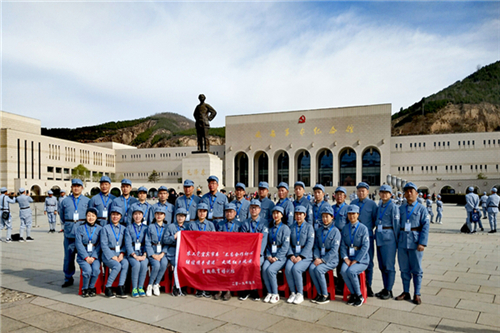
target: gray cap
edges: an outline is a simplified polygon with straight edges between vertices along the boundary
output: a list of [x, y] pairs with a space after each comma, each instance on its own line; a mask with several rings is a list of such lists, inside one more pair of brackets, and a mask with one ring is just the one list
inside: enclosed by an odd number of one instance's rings
[[259, 186], [257, 187], [261, 188], [264, 188], [269, 189], [269, 184], [267, 182], [263, 181], [261, 181], [260, 183], [259, 181]]
[[355, 205], [349, 205], [347, 211], [349, 213], [359, 213], [359, 206]]
[[287, 183], [286, 182], [282, 182], [280, 183], [279, 184], [277, 188], [278, 188], [278, 189], [282, 187], [285, 188], [286, 188], [287, 192], [289, 189], [289, 187]]
[[317, 190], [318, 189], [322, 191], [324, 192], [322, 193], [325, 193], [325, 189], [323, 185], [321, 184], [316, 184], [313, 188], [313, 190]]
[[260, 201], [256, 199], [252, 199], [250, 203], [250, 206], [253, 206], [251, 205], [261, 207], [261, 203]]

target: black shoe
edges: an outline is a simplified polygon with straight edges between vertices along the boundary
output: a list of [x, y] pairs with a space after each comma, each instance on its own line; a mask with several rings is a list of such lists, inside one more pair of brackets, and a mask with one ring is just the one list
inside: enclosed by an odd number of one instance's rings
[[209, 291], [203, 291], [203, 297], [207, 298], [211, 298], [212, 296]]
[[247, 291], [243, 291], [239, 292], [239, 297], [238, 299], [242, 301], [243, 301], [247, 300], [250, 296], [251, 292]]
[[181, 291], [180, 295], [182, 296], [186, 296], [187, 294], [187, 289], [188, 288], [184, 287], [180, 289], [180, 293]]
[[172, 292], [172, 296], [176, 297], [180, 296], [181, 292], [178, 288], [174, 286]]
[[253, 301], [260, 301], [260, 296], [258, 292], [258, 290], [252, 290], [250, 297]]
[[382, 295], [385, 294], [386, 289], [385, 288], [380, 291], [381, 292], [375, 293], [375, 297], [380, 298], [381, 298]]
[[367, 286], [367, 297], [374, 297], [374, 294], [372, 290], [371, 286]]
[[357, 297], [356, 295], [356, 299], [353, 305], [353, 306], [358, 307], [362, 305], [364, 301], [364, 297], [363, 299], [362, 295], [358, 295]]
[[380, 299], [384, 300], [391, 299], [393, 298], [393, 294], [392, 291], [389, 291], [385, 290], [386, 293], [381, 295]]
[[109, 298], [114, 298], [116, 297], [111, 288], [107, 287], [105, 287], [105, 296]]
[[203, 297], [204, 295], [204, 291], [198, 290], [197, 289], [195, 296], [199, 298]]
[[329, 303], [330, 299], [330, 295], [321, 295], [321, 297], [315, 302], [318, 304], [324, 304]]
[[495, 233], [495, 230], [491, 230], [487, 233]]
[[214, 300], [220, 300], [222, 296], [222, 291], [218, 291], [220, 292], [216, 292], [213, 296]]
[[356, 299], [356, 295], [352, 294], [349, 297], [348, 302], [347, 300], [347, 305], [352, 305], [354, 304]]
[[31, 242], [35, 240], [33, 238], [29, 236], [29, 237], [26, 238], [26, 242]]
[[95, 297], [96, 295], [96, 288], [92, 288], [90, 289], [89, 290], [89, 296], [91, 297]]
[[311, 299], [311, 302], [316, 303], [317, 303], [318, 300], [321, 299], [322, 296], [319, 292], [316, 297], [313, 299]]
[[80, 295], [84, 298], [90, 297], [89, 296], [89, 290], [91, 289], [82, 289], [82, 295]]
[[126, 298], [128, 297], [125, 291], [125, 287], [123, 286], [118, 286], [117, 291], [117, 293], [116, 293], [118, 297], [122, 298]]
[[75, 280], [72, 279], [65, 281], [62, 286], [62, 288], [65, 288], [73, 285], [74, 281]]

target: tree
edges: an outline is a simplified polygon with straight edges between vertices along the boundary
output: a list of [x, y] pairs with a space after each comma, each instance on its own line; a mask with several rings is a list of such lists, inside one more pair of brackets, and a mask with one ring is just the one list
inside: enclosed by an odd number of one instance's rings
[[153, 170], [150, 174], [148, 178], [148, 182], [150, 182], [155, 183], [159, 181], [160, 179], [159, 173], [155, 170]]
[[79, 179], [83, 182], [85, 183], [90, 177], [90, 170], [85, 167], [84, 165], [80, 164], [79, 165], [72, 169], [72, 179]]
[[477, 176], [477, 179], [487, 179], [487, 175], [486, 177], [483, 173], [479, 173]]

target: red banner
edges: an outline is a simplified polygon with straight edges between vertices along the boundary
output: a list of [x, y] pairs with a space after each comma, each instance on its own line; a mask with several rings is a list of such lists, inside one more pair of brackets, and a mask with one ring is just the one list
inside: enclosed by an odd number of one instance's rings
[[176, 252], [175, 280], [178, 287], [189, 286], [199, 290], [216, 291], [229, 290], [233, 291], [258, 289], [262, 288], [260, 269], [260, 253], [262, 238], [262, 233], [201, 232], [197, 231], [181, 231]]

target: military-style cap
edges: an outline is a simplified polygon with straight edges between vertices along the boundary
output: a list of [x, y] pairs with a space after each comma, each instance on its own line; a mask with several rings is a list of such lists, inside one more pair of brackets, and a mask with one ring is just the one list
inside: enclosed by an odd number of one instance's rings
[[100, 179], [99, 183], [100, 181], [100, 183], [107, 182], [111, 184], [111, 179], [107, 176], [102, 176]]
[[470, 186], [469, 188], [468, 186], [468, 191], [473, 192], [474, 191], [474, 187]]
[[188, 213], [186, 209], [181, 207], [182, 208], [178, 208], [176, 211], [176, 214], [174, 215], [187, 215]]
[[495, 188], [492, 188], [491, 192], [496, 193], [497, 193], [497, 188], [493, 187]]
[[132, 186], [132, 182], [128, 179], [122, 179], [121, 184], [124, 185], [128, 185]]
[[138, 192], [143, 192], [147, 193], [148, 191], [146, 187], [142, 186], [138, 188]]
[[240, 188], [244, 190], [245, 192], [246, 190], [246, 186], [242, 183], [237, 183], [235, 187], [235, 189]]
[[197, 206], [197, 210], [207, 210], [207, 212], [209, 208], [207, 204], [205, 203], [199, 203]]
[[225, 206], [225, 210], [236, 210], [236, 205], [232, 203], [230, 203]]
[[6, 187], [2, 187], [1, 189], [0, 187], [0, 193], [4, 193], [8, 191]]
[[251, 206], [256, 206], [261, 207], [261, 203], [260, 201], [256, 199], [252, 199], [250, 203]]
[[72, 179], [71, 183], [72, 185], [83, 186], [83, 183], [81, 179], [75, 178], [73, 179]]
[[294, 210], [295, 213], [302, 213], [306, 214], [307, 211], [305, 207], [301, 205], [297, 205]]
[[304, 182], [300, 181], [297, 181], [296, 183], [295, 181], [294, 188], [297, 186], [301, 186], [304, 190], [305, 189], [305, 185]]
[[194, 182], [192, 180], [186, 179], [184, 182], [183, 186], [185, 187], [189, 187], [193, 186], [194, 188]]
[[281, 213], [282, 214], [284, 214], [284, 210], [283, 207], [279, 206], [276, 205], [273, 209], [272, 211], [275, 212], [273, 211], [277, 211]]
[[277, 188], [278, 188], [278, 189], [282, 187], [286, 189], [288, 192], [289, 188], [289, 187], [287, 183], [286, 182], [283, 182], [279, 183], [279, 184]]
[[416, 191], [418, 191], [418, 189], [416, 185], [412, 182], [408, 182], [408, 184], [407, 182], [403, 189], [405, 190], [411, 188], [415, 190]]
[[359, 213], [359, 207], [356, 205], [349, 205], [347, 211], [349, 213]]
[[316, 184], [313, 188], [313, 190], [317, 190], [318, 189], [322, 191], [324, 192], [322, 193], [325, 193], [325, 189], [323, 185], [321, 184]]
[[166, 215], [166, 208], [164, 206], [160, 205], [156, 207], [154, 213], [155, 211], [155, 215], [157, 213], [161, 213]]
[[66, 190], [62, 189], [61, 188], [60, 193], [66, 193]]
[[337, 187], [335, 191], [335, 193], [338, 192], [342, 192], [347, 195], [347, 192], [345, 188], [343, 187]]
[[207, 182], [213, 181], [217, 181], [215, 182], [219, 183], [219, 180], [217, 176], [213, 175], [212, 175], [208, 177]]
[[356, 188], [358, 189], [360, 188], [364, 188], [369, 189], [369, 185], [365, 182], [360, 182], [357, 186]]
[[379, 192], [390, 192], [392, 195], [392, 187], [388, 185], [382, 185], [380, 188]]
[[269, 189], [269, 184], [267, 182], [263, 181], [259, 182], [259, 183], [258, 187], [261, 188]]
[[483, 195], [486, 195], [488, 193], [485, 191], [484, 190]]
[[88, 207], [86, 211], [86, 215], [90, 212], [97, 216], [98, 216], [98, 212], [96, 208], [94, 207]]
[[117, 205], [111, 205], [110, 209], [110, 213], [111, 213], [115, 212], [121, 214], [119, 215], [123, 215], [123, 210], [121, 206]]
[[321, 211], [321, 215], [322, 214], [326, 213], [331, 215], [334, 216], [334, 212], [332, 206], [328, 205], [323, 205], [323, 208], [322, 206], [320, 213]]
[[423, 196], [423, 193], [421, 192], [418, 193], [419, 196]]
[[439, 195], [437, 195], [437, 198], [440, 199], [442, 197]]
[[399, 190], [397, 193], [398, 195], [402, 194]]
[[164, 186], [160, 186], [158, 190], [158, 192], [163, 191], [167, 191], [168, 193], [168, 188]]
[[25, 192], [25, 188], [21, 188], [23, 187], [19, 188], [19, 193], [21, 193]]
[[51, 190], [49, 190], [48, 193], [48, 195], [53, 195], [53, 191]]

